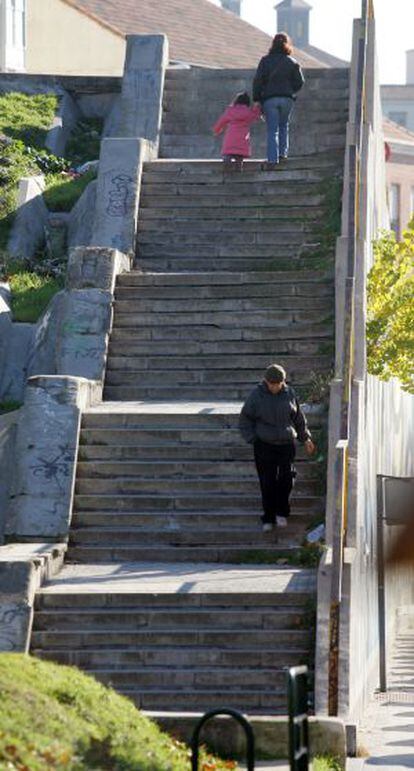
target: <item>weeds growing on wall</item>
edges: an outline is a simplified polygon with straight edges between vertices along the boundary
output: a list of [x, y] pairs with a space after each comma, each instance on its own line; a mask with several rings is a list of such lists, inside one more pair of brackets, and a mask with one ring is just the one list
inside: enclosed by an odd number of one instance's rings
[[44, 257], [45, 253], [41, 252], [30, 260], [18, 261], [12, 260], [4, 253], [0, 255], [0, 282], [8, 284], [11, 291], [11, 308], [14, 321], [35, 323], [43, 312], [56, 292], [63, 288], [66, 265], [58, 260], [50, 260]]
[[369, 372], [385, 381], [395, 378], [400, 381], [403, 389], [414, 394], [414, 218], [403, 234], [401, 242], [397, 241], [394, 233], [384, 233], [381, 238], [374, 243], [374, 263], [368, 277], [367, 363]]

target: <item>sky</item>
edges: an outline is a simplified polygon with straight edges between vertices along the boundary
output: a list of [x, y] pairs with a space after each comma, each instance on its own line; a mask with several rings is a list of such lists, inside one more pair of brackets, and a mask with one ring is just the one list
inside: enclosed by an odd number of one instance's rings
[[[414, 0], [374, 0], [377, 25], [380, 72], [381, 83], [406, 83], [405, 50], [414, 49]], [[361, 0], [307, 0], [313, 8], [311, 14], [310, 43], [342, 58], [350, 60], [353, 18], [360, 15]], [[243, 0], [241, 17], [272, 35], [276, 32], [276, 13], [273, 6], [280, 0]]]

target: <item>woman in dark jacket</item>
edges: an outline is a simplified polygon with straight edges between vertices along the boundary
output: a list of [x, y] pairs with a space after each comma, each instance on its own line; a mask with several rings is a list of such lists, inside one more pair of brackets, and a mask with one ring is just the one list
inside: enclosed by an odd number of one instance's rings
[[280, 161], [284, 161], [288, 157], [289, 141], [289, 122], [296, 94], [302, 87], [305, 81], [299, 63], [291, 56], [293, 48], [289, 36], [285, 33], [278, 33], [274, 38], [272, 46], [267, 56], [263, 57], [260, 62], [253, 82], [253, 98], [255, 102], [260, 102], [266, 119], [267, 129], [267, 152], [268, 162], [265, 168], [270, 169], [276, 168]]

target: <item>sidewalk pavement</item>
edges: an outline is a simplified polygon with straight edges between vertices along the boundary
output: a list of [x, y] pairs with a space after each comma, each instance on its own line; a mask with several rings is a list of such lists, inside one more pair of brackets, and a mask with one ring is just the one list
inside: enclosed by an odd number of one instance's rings
[[368, 707], [360, 727], [359, 736], [359, 746], [369, 753], [369, 758], [349, 760], [347, 764], [347, 771], [403, 771], [414, 768], [414, 628], [407, 626], [398, 633], [388, 665], [388, 693], [375, 695]]

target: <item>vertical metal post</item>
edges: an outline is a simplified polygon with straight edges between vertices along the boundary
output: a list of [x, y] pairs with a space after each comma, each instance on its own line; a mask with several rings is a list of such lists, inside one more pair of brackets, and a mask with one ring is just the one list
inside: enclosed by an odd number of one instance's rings
[[308, 771], [309, 767], [309, 749], [308, 726], [308, 670], [306, 666], [289, 668], [288, 675], [288, 698], [289, 720], [289, 758], [291, 771]]
[[386, 656], [386, 609], [385, 586], [384, 534], [385, 504], [385, 485], [386, 481], [385, 476], [377, 476], [377, 551], [378, 607], [379, 639], [379, 689], [381, 693], [385, 693], [387, 689]]

